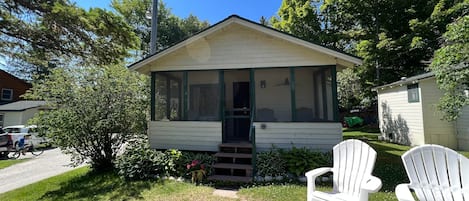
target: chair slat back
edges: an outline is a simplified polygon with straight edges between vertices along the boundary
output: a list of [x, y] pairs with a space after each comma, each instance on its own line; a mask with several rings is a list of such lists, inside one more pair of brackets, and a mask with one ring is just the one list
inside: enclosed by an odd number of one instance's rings
[[337, 192], [347, 193], [353, 195], [358, 195], [360, 192], [360, 186], [366, 182], [367, 178], [371, 175], [374, 165], [376, 158], [376, 151], [365, 143], [359, 140], [347, 140], [340, 143], [333, 148], [334, 165], [333, 167], [334, 171], [333, 180], [334, 191]]
[[414, 148], [405, 153], [402, 157], [406, 171], [410, 181], [410, 186], [414, 191], [419, 200], [458, 201], [469, 200], [469, 163], [467, 158], [452, 150], [439, 145], [423, 145]]

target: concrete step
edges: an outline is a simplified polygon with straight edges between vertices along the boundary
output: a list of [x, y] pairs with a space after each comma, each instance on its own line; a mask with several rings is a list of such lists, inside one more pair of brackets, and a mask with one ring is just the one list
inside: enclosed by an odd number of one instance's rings
[[240, 182], [247, 183], [252, 182], [252, 177], [235, 176], [221, 175], [211, 175], [213, 176], [209, 176], [208, 179], [210, 181], [223, 181]]

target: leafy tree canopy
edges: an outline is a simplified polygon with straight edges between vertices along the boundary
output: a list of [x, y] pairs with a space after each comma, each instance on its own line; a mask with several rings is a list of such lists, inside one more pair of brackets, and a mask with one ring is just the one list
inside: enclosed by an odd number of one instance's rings
[[146, 119], [149, 103], [148, 99], [149, 89], [147, 77], [130, 71], [122, 65], [111, 65], [113, 66], [75, 68], [69, 69], [61, 68], [53, 69], [48, 77], [33, 84], [33, 88], [24, 97], [35, 100], [45, 100], [50, 110], [40, 112], [31, 123], [37, 124], [41, 133], [45, 133], [57, 145], [63, 150], [72, 154], [74, 162], [78, 163], [89, 161], [94, 169], [101, 170], [112, 168], [121, 145], [135, 137], [146, 134]]
[[15, 67], [28, 75], [43, 70], [47, 71], [51, 62], [55, 65], [73, 63], [83, 65], [95, 64], [99, 65], [121, 63], [128, 54], [128, 51], [136, 46], [138, 39], [134, 33], [121, 16], [116, 15], [112, 12], [97, 8], [85, 10], [66, 0], [42, 0], [28, 1], [6, 0], [0, 2], [0, 56], [10, 59], [9, 64]]
[[364, 64], [355, 71], [361, 79], [361, 84], [363, 88], [361, 97], [375, 97], [370, 88], [395, 81], [403, 77], [410, 77], [425, 72], [428, 65], [432, 59], [434, 53], [442, 44], [441, 37], [446, 30], [446, 25], [452, 22], [459, 17], [467, 14], [469, 10], [469, 0], [418, 0], [412, 1], [402, 0], [284, 0], [276, 16], [271, 19], [272, 26], [293, 34], [310, 41], [358, 55], [364, 59]]
[[439, 88], [443, 90], [444, 94], [438, 106], [440, 110], [444, 112], [444, 119], [451, 121], [456, 120], [461, 113], [463, 108], [469, 104], [469, 96], [467, 92], [469, 89], [469, 15], [465, 15], [447, 26], [447, 31], [444, 35], [444, 45], [434, 53], [435, 55], [430, 67], [435, 74]]
[[[190, 15], [186, 18], [182, 19], [172, 14], [170, 9], [167, 8], [163, 1], [159, 1], [158, 9], [157, 50], [161, 50], [170, 46], [196, 33], [209, 26], [209, 23], [205, 21], [200, 21], [196, 16]], [[133, 30], [142, 40], [140, 41], [138, 49], [133, 56], [133, 60], [138, 60], [143, 58], [149, 54], [151, 25], [151, 20], [146, 19], [145, 13], [151, 8], [152, 0], [112, 0], [112, 6], [126, 21], [133, 29]]]

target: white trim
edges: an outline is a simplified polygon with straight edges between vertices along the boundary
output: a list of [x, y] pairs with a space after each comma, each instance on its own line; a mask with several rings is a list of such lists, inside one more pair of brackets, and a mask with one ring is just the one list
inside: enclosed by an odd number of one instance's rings
[[[0, 99], [3, 100], [9, 101], [13, 100], [13, 89], [7, 88], [2, 88], [1, 95]], [[10, 98], [4, 98], [4, 91], [8, 91], [9, 90], [10, 92]]]
[[346, 54], [335, 51], [325, 47], [320, 46], [286, 34], [267, 28], [251, 22], [247, 21], [236, 16], [232, 16], [223, 22], [212, 27], [177, 44], [163, 51], [141, 61], [137, 63], [129, 68], [131, 70], [137, 70], [150, 63], [181, 48], [188, 44], [198, 40], [205, 37], [226, 27], [234, 23], [250, 28], [271, 36], [285, 40], [291, 43], [296, 44], [315, 51], [329, 55], [341, 60], [357, 65], [361, 65], [364, 63], [361, 59], [350, 56]]

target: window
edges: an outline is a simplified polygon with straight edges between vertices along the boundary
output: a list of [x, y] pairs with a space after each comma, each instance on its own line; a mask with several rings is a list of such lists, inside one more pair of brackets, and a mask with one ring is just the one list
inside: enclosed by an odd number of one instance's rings
[[1, 99], [4, 100], [12, 100], [13, 98], [13, 90], [11, 89], [7, 89], [3, 88], [2, 90], [2, 94]]
[[183, 101], [182, 102], [183, 95], [182, 88], [183, 72], [162, 72], [156, 74], [155, 101], [155, 120], [182, 120], [182, 107]]
[[[0, 114], [0, 127], [3, 127], [4, 118], [4, 114]], [[3, 132], [2, 131], [2, 133], [3, 133]]]
[[414, 84], [407, 85], [408, 98], [408, 102], [411, 103], [419, 102], [419, 87], [418, 83]]
[[219, 107], [220, 109], [220, 94], [219, 75], [219, 71], [192, 71], [188, 73], [188, 97], [187, 120], [194, 121], [215, 121], [220, 120]]
[[295, 90], [296, 110], [295, 112], [296, 116], [295, 121], [300, 122], [329, 121], [334, 120], [334, 116], [332, 90], [332, 77], [330, 68], [316, 68], [312, 67], [308, 68], [295, 68]]
[[255, 91], [256, 109], [256, 121], [267, 122], [288, 122], [292, 121], [291, 102], [290, 70], [289, 68], [279, 68], [275, 69], [268, 69], [256, 70], [255, 73], [256, 87]]

